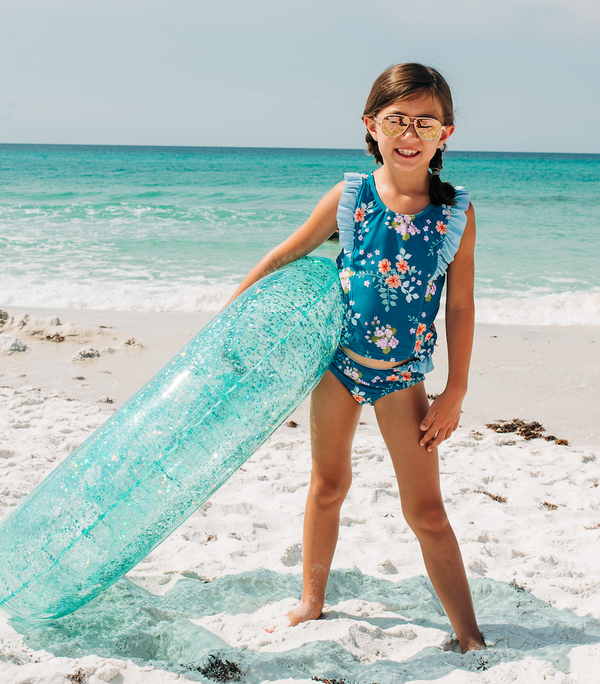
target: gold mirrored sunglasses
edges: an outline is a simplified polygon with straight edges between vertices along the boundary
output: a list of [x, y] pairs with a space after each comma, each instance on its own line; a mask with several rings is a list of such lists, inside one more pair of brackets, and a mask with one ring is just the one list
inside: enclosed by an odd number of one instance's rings
[[428, 142], [433, 142], [439, 140], [443, 126], [438, 120], [428, 117], [410, 117], [399, 114], [392, 114], [384, 116], [381, 120], [376, 117], [371, 117], [374, 121], [380, 124], [383, 134], [389, 137], [397, 137], [406, 131], [411, 123], [414, 125], [415, 131], [420, 138]]

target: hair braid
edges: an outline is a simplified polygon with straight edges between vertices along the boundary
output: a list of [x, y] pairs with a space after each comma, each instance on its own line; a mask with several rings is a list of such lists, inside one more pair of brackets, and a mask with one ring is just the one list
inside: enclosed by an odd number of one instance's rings
[[366, 132], [365, 139], [367, 146], [365, 153], [368, 155], [373, 155], [374, 159], [374, 163], [379, 165], [383, 164], [383, 159], [380, 153], [377, 141], [374, 139], [369, 131]]
[[429, 192], [431, 203], [435, 205], [443, 205], [454, 206], [455, 202], [455, 189], [450, 183], [442, 182], [440, 175], [443, 165], [443, 161], [442, 157], [443, 153], [446, 149], [446, 144], [437, 149], [428, 166], [431, 170]]

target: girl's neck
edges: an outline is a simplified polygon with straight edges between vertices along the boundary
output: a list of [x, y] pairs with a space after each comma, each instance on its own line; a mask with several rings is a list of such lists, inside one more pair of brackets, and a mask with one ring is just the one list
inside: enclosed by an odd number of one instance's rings
[[430, 176], [428, 171], [417, 174], [413, 173], [405, 174], [392, 172], [384, 165], [373, 172], [373, 176], [380, 199], [389, 209], [397, 213], [414, 215], [422, 211], [430, 204], [429, 189]]

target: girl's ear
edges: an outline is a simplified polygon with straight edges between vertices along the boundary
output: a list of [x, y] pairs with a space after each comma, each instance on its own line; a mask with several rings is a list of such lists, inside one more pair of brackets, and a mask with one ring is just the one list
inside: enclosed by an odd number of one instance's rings
[[363, 120], [366, 127], [372, 137], [376, 141], [377, 139], [377, 129], [375, 121], [369, 117], [364, 117]]
[[442, 147], [442, 146], [455, 131], [455, 125], [448, 125], [443, 128], [439, 139], [438, 140], [438, 148]]

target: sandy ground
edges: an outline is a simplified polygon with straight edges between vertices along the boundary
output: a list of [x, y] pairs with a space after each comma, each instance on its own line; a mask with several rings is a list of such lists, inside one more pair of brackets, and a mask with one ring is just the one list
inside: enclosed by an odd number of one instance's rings
[[[122, 580], [73, 616], [36, 625], [0, 618], [0, 680], [4, 684], [133, 683], [215, 681], [215, 670], [200, 674], [213, 657], [238, 664], [243, 682], [415, 682], [572, 682], [595, 683], [600, 662], [600, 464], [599, 402], [600, 328], [478, 325], [470, 385], [461, 427], [439, 452], [446, 506], [462, 548], [480, 623], [490, 649], [464, 656], [449, 650], [451, 628], [427, 580], [417, 542], [401, 516], [392, 469], [370, 408], [365, 407], [354, 450], [355, 481], [342, 512], [341, 530], [323, 620], [290, 629], [282, 618], [301, 592], [301, 526], [310, 468], [307, 401], [292, 416], [298, 427], [282, 426], [216, 495]], [[212, 317], [208, 314], [164, 314], [44, 310], [9, 310], [0, 344], [14, 337], [28, 349], [0, 355], [0, 513], [2, 517], [135, 391], [147, 381]], [[569, 445], [489, 431], [484, 424], [513, 417], [542, 423], [547, 433], [569, 441]], [[443, 390], [445, 368], [443, 336], [427, 392]], [[74, 359], [80, 350], [92, 347], [100, 355]]]

